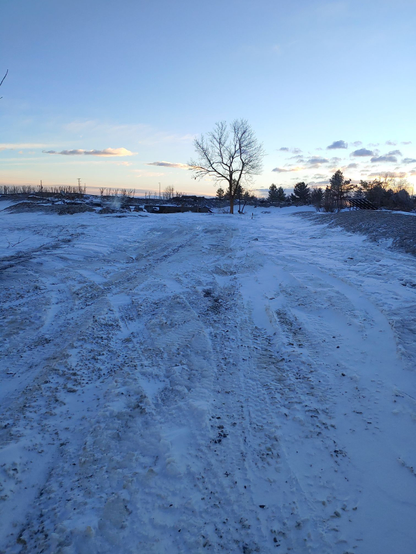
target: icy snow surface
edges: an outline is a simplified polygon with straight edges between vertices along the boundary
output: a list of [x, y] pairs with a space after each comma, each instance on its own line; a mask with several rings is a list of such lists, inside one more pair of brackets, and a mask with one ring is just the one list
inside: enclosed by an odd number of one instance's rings
[[67, 215], [0, 213], [1, 345], [0, 396], [0, 547], [1, 553], [225, 553], [406, 554], [416, 553], [416, 344], [416, 259], [344, 231], [315, 224], [283, 210], [256, 211], [247, 215], [187, 214], [114, 217], [91, 214]]

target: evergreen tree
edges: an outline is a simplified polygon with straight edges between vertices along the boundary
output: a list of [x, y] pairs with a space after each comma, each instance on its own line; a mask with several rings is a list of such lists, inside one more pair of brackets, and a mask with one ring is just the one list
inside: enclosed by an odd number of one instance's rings
[[316, 208], [317, 209], [321, 208], [324, 194], [322, 189], [321, 188], [317, 188], [313, 190], [312, 191], [310, 196], [311, 202]]
[[277, 187], [275, 184], [271, 184], [271, 185], [269, 188], [268, 198], [269, 202], [277, 202]]
[[300, 182], [295, 185], [293, 193], [291, 196], [293, 202], [299, 204], [308, 204], [310, 200], [310, 190], [308, 186], [303, 182]]
[[221, 201], [224, 200], [224, 194], [225, 196], [224, 190], [220, 187], [219, 187], [216, 192], [216, 194], [217, 198]]
[[287, 197], [283, 188], [283, 187], [279, 186], [276, 192], [276, 194], [277, 202], [282, 203], [287, 201]]
[[334, 210], [334, 201], [332, 192], [330, 187], [328, 186], [327, 186], [324, 192], [323, 197], [323, 206], [325, 211], [328, 212], [333, 212]]
[[281, 187], [282, 186], [278, 187], [276, 185], [272, 184], [269, 188], [269, 193], [268, 198], [269, 202], [278, 203], [282, 203], [286, 201], [287, 200], [286, 195], [283, 188]]
[[330, 178], [330, 188], [333, 199], [334, 204], [337, 211], [341, 210], [345, 203], [345, 198], [349, 192], [351, 192], [355, 187], [355, 185], [351, 184], [351, 180], [345, 180], [345, 179], [341, 170], [337, 170], [335, 174]]

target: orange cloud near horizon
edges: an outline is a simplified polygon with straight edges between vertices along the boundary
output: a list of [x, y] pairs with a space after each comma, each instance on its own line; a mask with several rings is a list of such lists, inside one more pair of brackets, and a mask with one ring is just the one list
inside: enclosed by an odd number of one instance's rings
[[136, 155], [137, 153], [132, 152], [127, 149], [122, 147], [123, 148], [108, 148], [101, 150], [85, 150], [81, 149], [65, 150], [59, 152], [52, 150], [43, 150], [43, 153], [49, 154], [60, 155], [67, 155], [71, 156], [78, 155], [87, 155], [105, 157], [119, 157]]

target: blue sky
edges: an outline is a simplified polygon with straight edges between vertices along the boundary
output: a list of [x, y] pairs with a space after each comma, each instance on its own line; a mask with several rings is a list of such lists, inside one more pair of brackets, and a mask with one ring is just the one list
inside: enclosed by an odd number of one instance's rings
[[349, 179], [371, 178], [389, 172], [416, 184], [416, 37], [416, 0], [358, 0], [333, 1], [303, 0], [228, 0], [194, 1], [128, 0], [117, 2], [105, 0], [0, 0], [0, 74], [10, 70], [0, 92], [0, 184], [43, 183], [47, 185], [76, 184], [79, 177], [88, 186], [130, 188], [149, 191], [170, 186], [187, 193], [214, 194], [216, 187], [209, 181], [195, 182], [185, 165], [194, 155], [193, 138], [211, 130], [217, 121], [246, 118], [266, 151], [263, 173], [254, 180], [253, 189], [266, 189], [273, 183], [289, 188], [299, 181], [323, 185], [339, 167]]

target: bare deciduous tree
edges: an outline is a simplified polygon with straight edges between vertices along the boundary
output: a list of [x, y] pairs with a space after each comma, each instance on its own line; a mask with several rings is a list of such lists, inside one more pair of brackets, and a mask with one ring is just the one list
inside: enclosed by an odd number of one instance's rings
[[264, 154], [263, 147], [258, 142], [253, 131], [245, 119], [236, 120], [228, 126], [226, 122], [220, 122], [215, 125], [214, 130], [194, 142], [197, 158], [189, 163], [191, 171], [193, 171], [195, 179], [200, 179], [207, 176], [219, 184], [224, 180], [227, 184], [227, 193], [230, 203], [230, 213], [234, 213], [234, 202], [242, 188], [243, 184], [251, 181], [254, 175], [258, 175], [262, 169], [262, 161]]
[[174, 196], [174, 188], [173, 186], [169, 186], [165, 188], [162, 194], [162, 197], [166, 200], [171, 200]]

